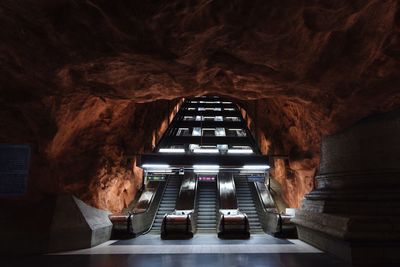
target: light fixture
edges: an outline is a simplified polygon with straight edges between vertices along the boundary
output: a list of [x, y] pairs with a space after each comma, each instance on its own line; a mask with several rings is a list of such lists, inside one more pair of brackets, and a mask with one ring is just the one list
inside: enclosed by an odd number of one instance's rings
[[228, 154], [252, 154], [253, 152], [253, 150], [251, 149], [229, 149], [228, 152]]
[[204, 173], [215, 174], [219, 172], [220, 165], [193, 165], [194, 171], [196, 173]]
[[185, 151], [185, 149], [181, 148], [160, 148], [159, 151], [161, 153], [184, 153]]
[[270, 168], [270, 166], [268, 165], [245, 165], [241, 168], [247, 170], [258, 170], [262, 169], [265, 170]]
[[145, 168], [160, 169], [166, 169], [170, 167], [168, 164], [143, 164], [142, 167]]
[[193, 168], [196, 169], [218, 169], [221, 167], [218, 165], [193, 165]]
[[197, 153], [209, 153], [214, 154], [219, 153], [219, 150], [217, 149], [201, 149], [197, 148], [192, 150], [194, 151], [192, 152]]
[[226, 128], [221, 128], [217, 127], [219, 128], [215, 128], [215, 136], [226, 136], [225, 129]]
[[162, 170], [164, 169], [147, 169], [147, 172], [153, 174], [157, 175], [164, 174], [172, 174], [173, 172], [172, 170], [168, 169]]
[[202, 170], [204, 169], [199, 170], [201, 169], [196, 169], [195, 168], [194, 173], [209, 174], [216, 174], [220, 171], [218, 170], [214, 170], [206, 169]]
[[194, 127], [192, 132], [192, 136], [201, 136], [201, 127]]

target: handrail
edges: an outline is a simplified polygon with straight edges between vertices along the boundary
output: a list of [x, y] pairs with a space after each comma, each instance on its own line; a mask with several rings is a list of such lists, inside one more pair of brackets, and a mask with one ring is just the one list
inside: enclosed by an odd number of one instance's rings
[[178, 237], [183, 237], [187, 238], [193, 237], [194, 229], [192, 225], [193, 223], [191, 215], [194, 213], [196, 202], [197, 180], [192, 172], [186, 172], [183, 180], [180, 187], [178, 196], [174, 211], [165, 215], [162, 222], [161, 237], [163, 239], [168, 239]]
[[269, 192], [272, 200], [274, 204], [275, 208], [277, 211], [278, 212], [274, 213], [278, 215], [278, 224], [279, 230], [278, 234], [281, 235], [283, 232], [283, 220], [277, 204], [275, 200], [273, 198], [273, 193], [272, 195], [273, 190], [271, 186], [271, 176], [269, 176], [268, 189]]
[[[231, 173], [220, 173], [218, 176], [218, 197], [220, 205], [219, 204], [219, 209], [238, 209], [238, 204], [236, 195], [236, 191], [235, 184], [233, 178], [233, 174]], [[221, 188], [221, 185], [225, 186], [223, 187], [225, 188]]]
[[[166, 189], [168, 181], [159, 183], [152, 198], [151, 204], [149, 206], [145, 211], [139, 212], [134, 213], [132, 224], [133, 233], [135, 236], [148, 233], [150, 231], [156, 217], [157, 211], [161, 201], [163, 195]], [[151, 217], [148, 219], [146, 218]]]
[[[154, 198], [154, 197], [159, 185], [155, 186], [152, 182], [152, 186], [147, 189], [152, 189], [150, 190], [143, 190], [136, 204], [128, 213], [137, 214], [143, 213], [147, 211], [149, 208]], [[151, 192], [151, 197], [146, 199], [141, 199], [150, 192]]]
[[[270, 190], [266, 187], [264, 183], [253, 182], [250, 187], [253, 192], [253, 196], [257, 196], [255, 200], [255, 204], [257, 208], [262, 214], [259, 214], [260, 220], [262, 227], [265, 232], [270, 233], [276, 234], [282, 232], [282, 219], [281, 215], [278, 211], [276, 204], [272, 197]], [[268, 192], [266, 196], [264, 192]], [[265, 188], [259, 188], [263, 186]], [[267, 198], [270, 200], [267, 202]], [[273, 217], [270, 216], [273, 215]]]
[[113, 235], [122, 237], [131, 236], [136, 236], [144, 232], [150, 228], [155, 217], [158, 206], [162, 195], [165, 189], [165, 182], [151, 182], [146, 190], [143, 191], [139, 199], [134, 208], [129, 211], [125, 213], [115, 214], [111, 214], [109, 217], [113, 224]]
[[248, 219], [246, 214], [242, 212], [238, 209], [238, 203], [236, 195], [236, 188], [232, 173], [221, 173], [218, 177], [218, 194], [220, 206], [219, 205], [218, 230], [218, 237], [223, 238], [249, 238], [250, 236]]

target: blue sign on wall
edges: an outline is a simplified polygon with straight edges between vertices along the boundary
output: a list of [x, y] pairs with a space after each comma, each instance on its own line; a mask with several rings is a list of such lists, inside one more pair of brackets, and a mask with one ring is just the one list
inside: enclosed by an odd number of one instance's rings
[[248, 182], [260, 182], [264, 183], [265, 181], [265, 174], [261, 175], [249, 175], [247, 176]]
[[147, 181], [164, 181], [166, 180], [166, 176], [165, 175], [157, 174], [148, 174], [146, 178], [147, 178]]
[[25, 194], [27, 190], [27, 182], [29, 171], [30, 158], [30, 154], [31, 154], [29, 145], [20, 145], [0, 144], [0, 196], [16, 196]]

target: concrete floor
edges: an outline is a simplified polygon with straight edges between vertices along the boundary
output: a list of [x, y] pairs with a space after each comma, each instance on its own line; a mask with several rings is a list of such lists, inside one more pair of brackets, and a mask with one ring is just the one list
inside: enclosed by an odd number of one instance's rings
[[162, 266], [169, 267], [224, 266], [258, 266], [281, 267], [308, 267], [313, 266], [336, 267], [345, 267], [350, 266], [339, 260], [299, 240], [291, 240], [277, 239], [268, 235], [253, 235], [249, 240], [222, 240], [211, 234], [202, 234], [188, 240], [161, 240], [158, 235], [147, 235], [128, 240], [113, 240], [93, 248], [48, 255], [2, 259], [2, 267], [39, 266], [43, 267], [52, 266], [97, 267], [115, 266], [156, 267]]

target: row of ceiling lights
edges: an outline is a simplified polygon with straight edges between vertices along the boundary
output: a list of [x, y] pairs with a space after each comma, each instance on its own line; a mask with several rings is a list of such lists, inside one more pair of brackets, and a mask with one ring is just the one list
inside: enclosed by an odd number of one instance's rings
[[[201, 164], [197, 164], [192, 166], [194, 172], [209, 173], [215, 173], [219, 172], [220, 167], [219, 165]], [[171, 166], [167, 164], [143, 164], [142, 167], [143, 168], [149, 171], [169, 171], [171, 170]], [[269, 169], [271, 167], [268, 165], [245, 165], [240, 168], [241, 170], [254, 171], [264, 171]]]
[[[208, 154], [206, 153], [212, 154], [216, 154], [220, 152], [220, 150], [216, 148], [215, 149], [211, 148], [206, 149], [202, 148], [195, 148], [194, 150], [193, 148], [193, 153], [204, 154]], [[178, 154], [185, 153], [185, 149], [181, 148], [162, 148], [158, 150], [161, 153], [169, 153]], [[250, 149], [228, 149], [227, 152], [229, 154], [252, 154], [254, 150]]]

